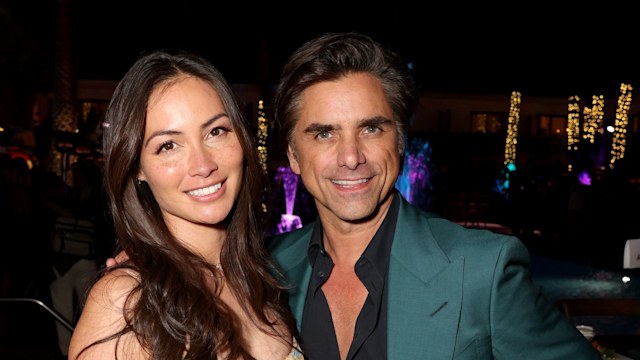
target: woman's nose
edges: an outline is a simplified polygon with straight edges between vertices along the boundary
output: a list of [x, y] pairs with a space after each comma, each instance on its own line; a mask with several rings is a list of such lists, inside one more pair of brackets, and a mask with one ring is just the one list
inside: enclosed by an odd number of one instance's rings
[[198, 176], [207, 177], [214, 171], [218, 168], [217, 163], [215, 160], [215, 156], [210, 150], [203, 146], [197, 146], [190, 154], [188, 161], [189, 163], [189, 176]]

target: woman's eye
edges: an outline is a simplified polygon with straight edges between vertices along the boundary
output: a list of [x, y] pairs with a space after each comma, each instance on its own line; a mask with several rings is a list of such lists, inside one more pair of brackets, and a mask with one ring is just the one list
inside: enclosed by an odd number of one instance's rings
[[210, 135], [215, 136], [219, 136], [229, 131], [230, 130], [224, 127], [215, 127], [210, 131]]
[[170, 142], [166, 142], [161, 144], [158, 149], [157, 152], [158, 153], [172, 150], [173, 148], [174, 150], [175, 145], [171, 140]]

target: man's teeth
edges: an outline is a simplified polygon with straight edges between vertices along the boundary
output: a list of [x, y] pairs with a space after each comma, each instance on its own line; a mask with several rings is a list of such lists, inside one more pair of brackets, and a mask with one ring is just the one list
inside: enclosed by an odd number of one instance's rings
[[332, 180], [333, 183], [338, 185], [347, 186], [352, 186], [364, 183], [369, 181], [368, 177], [364, 179], [354, 180]]
[[221, 187], [221, 183], [220, 183], [204, 188], [198, 189], [191, 191], [188, 192], [189, 195], [196, 196], [204, 196], [217, 192]]

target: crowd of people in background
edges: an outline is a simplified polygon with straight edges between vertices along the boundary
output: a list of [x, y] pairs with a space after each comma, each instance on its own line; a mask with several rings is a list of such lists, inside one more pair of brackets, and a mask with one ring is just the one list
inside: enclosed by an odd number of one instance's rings
[[87, 221], [95, 226], [96, 246], [92, 255], [103, 258], [109, 255], [109, 242], [112, 241], [110, 227], [107, 223], [106, 218], [101, 169], [98, 162], [93, 159], [78, 158], [71, 166], [65, 183], [64, 177], [50, 169], [42, 162], [29, 162], [24, 157], [4, 155], [0, 157], [2, 173], [0, 177], [0, 201], [3, 205], [0, 209], [0, 224], [3, 230], [3, 249], [0, 262], [2, 284], [0, 290], [3, 297], [29, 297], [49, 299], [48, 286], [55, 276], [52, 270], [55, 264], [64, 268], [65, 264], [75, 260], [71, 257], [66, 257], [51, 247], [57, 220], [61, 218], [67, 218]]

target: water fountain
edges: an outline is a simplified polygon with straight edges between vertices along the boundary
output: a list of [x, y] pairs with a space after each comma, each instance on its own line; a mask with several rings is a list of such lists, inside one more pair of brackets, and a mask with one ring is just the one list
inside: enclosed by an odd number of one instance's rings
[[298, 179], [298, 175], [292, 172], [291, 168], [287, 166], [279, 166], [275, 176], [275, 180], [282, 183], [285, 194], [285, 213], [281, 215], [280, 221], [277, 227], [277, 233], [284, 233], [302, 227], [302, 223], [300, 217], [293, 214], [297, 188]]
[[412, 139], [406, 148], [404, 161], [403, 170], [396, 182], [396, 187], [401, 193], [407, 201], [416, 206], [425, 210], [429, 208], [431, 204], [432, 186], [431, 178], [432, 174], [431, 165], [431, 148], [429, 142], [423, 139], [417, 137]]

